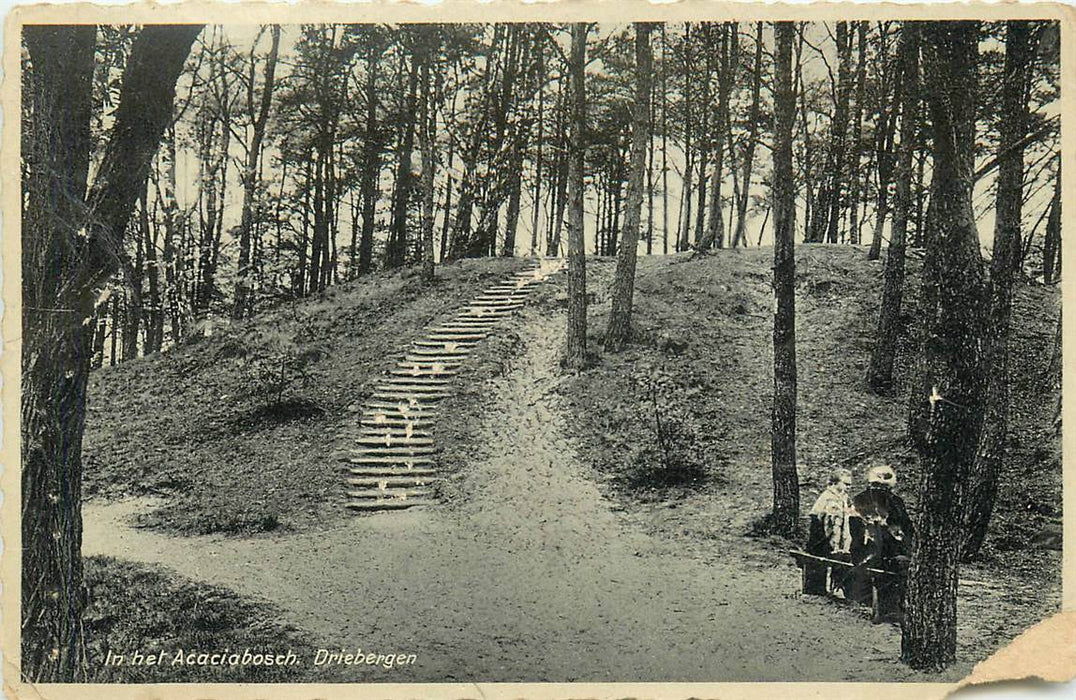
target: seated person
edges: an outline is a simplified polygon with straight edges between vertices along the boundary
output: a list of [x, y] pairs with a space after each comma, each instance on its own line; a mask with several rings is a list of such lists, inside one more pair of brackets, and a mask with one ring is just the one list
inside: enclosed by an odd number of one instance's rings
[[[898, 584], [879, 586], [883, 616], [890, 619], [899, 615], [904, 579], [914, 548], [914, 527], [903, 500], [893, 491], [896, 481], [896, 472], [890, 465], [873, 467], [867, 472], [868, 487], [852, 499], [853, 514], [849, 521], [851, 540], [851, 559], [853, 563], [896, 573], [900, 576]], [[870, 575], [861, 570], [855, 577], [851, 597], [868, 605], [871, 600]]]
[[903, 500], [892, 490], [896, 483], [896, 472], [890, 465], [870, 468], [867, 475], [868, 487], [852, 499], [853, 515], [849, 523], [852, 541], [851, 550], [853, 563], [866, 563], [873, 567], [894, 571], [898, 571], [906, 567], [914, 548], [914, 528]]
[[852, 512], [848, 494], [852, 481], [852, 472], [846, 469], [835, 469], [830, 475], [828, 485], [819, 496], [810, 511], [810, 529], [807, 546], [807, 552], [821, 556], [829, 556], [835, 553], [850, 553], [851, 537], [849, 529], [849, 516]]
[[[851, 537], [849, 525], [851, 510], [849, 491], [852, 481], [852, 472], [846, 469], [836, 469], [830, 475], [828, 485], [819, 496], [810, 511], [810, 527], [805, 551], [817, 556], [847, 560], [850, 555]], [[826, 575], [827, 567], [819, 563], [805, 572], [805, 592], [821, 594], [826, 593]], [[844, 576], [831, 571], [829, 590], [844, 589]]]

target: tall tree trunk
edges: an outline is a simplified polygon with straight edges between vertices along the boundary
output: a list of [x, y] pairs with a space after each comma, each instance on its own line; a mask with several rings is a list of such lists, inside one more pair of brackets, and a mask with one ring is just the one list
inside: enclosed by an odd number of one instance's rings
[[773, 335], [774, 351], [774, 385], [771, 440], [773, 487], [772, 531], [788, 538], [796, 536], [799, 515], [799, 490], [796, 461], [796, 423], [797, 377], [795, 333], [795, 188], [792, 159], [792, 133], [795, 116], [795, 97], [792, 81], [792, 49], [795, 27], [792, 22], [779, 22], [774, 24], [775, 40], [774, 109], [774, 170], [773, 183], [774, 223], [774, 288], [776, 300]]
[[[132, 263], [125, 254], [121, 255], [127, 268], [125, 272], [129, 285], [126, 308], [127, 313], [123, 333], [122, 360], [125, 362], [138, 357], [139, 335], [142, 326], [143, 310], [144, 244], [145, 232], [142, 227], [142, 216], [139, 216], [137, 232], [135, 239], [135, 259]], [[146, 190], [144, 182], [140, 191]]]
[[692, 145], [693, 120], [691, 80], [691, 23], [685, 23], [684, 28], [683, 50], [684, 72], [684, 139], [685, 171], [682, 185], [681, 202], [681, 225], [676, 250], [680, 252], [688, 249], [691, 219], [694, 164]]
[[901, 75], [900, 121], [901, 125], [899, 149], [897, 153], [893, 223], [885, 271], [885, 281], [879, 316], [876, 344], [871, 355], [867, 378], [868, 385], [879, 395], [891, 392], [893, 381], [893, 367], [899, 333], [905, 271], [905, 247], [907, 226], [911, 209], [911, 180], [919, 98], [918, 83], [919, 48], [918, 25], [914, 22], [906, 22], [902, 28], [898, 56]]
[[720, 138], [720, 129], [714, 127], [710, 118], [711, 106], [711, 83], [713, 63], [712, 53], [712, 23], [701, 23], [702, 50], [705, 54], [702, 81], [702, 102], [700, 130], [700, 148], [697, 207], [694, 240], [695, 247], [700, 249], [705, 235], [706, 229], [705, 225], [707, 201], [706, 195], [709, 158], [716, 132]]
[[568, 181], [568, 291], [568, 312], [566, 364], [570, 369], [579, 370], [585, 366], [587, 355], [586, 345], [587, 309], [584, 228], [584, 174], [586, 105], [585, 82], [586, 48], [588, 25], [584, 23], [574, 23], [571, 28], [571, 47], [569, 66], [571, 96], [570, 105], [570, 133]]
[[87, 194], [95, 30], [94, 26], [27, 26], [23, 34], [32, 70], [31, 104], [35, 118], [29, 155], [30, 179], [23, 219], [23, 305], [28, 312], [23, 317], [21, 424], [22, 674], [31, 682], [73, 682], [86, 680], [82, 614], [86, 603], [82, 568], [81, 453], [92, 334], [91, 318], [102, 287], [117, 269], [117, 256], [136, 200], [165, 127], [170, 123], [175, 82], [200, 26], [151, 25], [142, 29], [131, 47], [112, 130], [93, 186]]
[[828, 200], [829, 210], [827, 214], [826, 240], [830, 243], [837, 243], [839, 239], [839, 232], [845, 196], [844, 182], [847, 176], [847, 136], [848, 116], [851, 86], [851, 39], [846, 21], [837, 22], [838, 82], [837, 102], [832, 125], [832, 134], [830, 168], [830, 184], [828, 190]]
[[750, 113], [750, 122], [749, 133], [743, 165], [743, 181], [740, 185], [736, 232], [732, 241], [732, 247], [747, 246], [746, 227], [747, 209], [749, 201], [754, 149], [758, 140], [758, 124], [761, 117], [760, 112], [760, 99], [763, 46], [762, 37], [763, 23], [758, 21], [756, 31], [756, 48], [752, 89], [752, 103]]
[[[875, 157], [877, 168], [878, 189], [875, 216], [875, 226], [867, 260], [876, 260], [880, 258], [882, 239], [889, 206], [888, 199], [888, 188], [892, 173], [893, 149], [896, 121], [895, 110], [883, 108], [881, 119], [882, 123], [876, 133], [876, 152]], [[902, 88], [901, 83], [902, 79], [898, 73], [894, 90], [895, 96], [899, 98]], [[913, 128], [912, 139], [917, 138]], [[911, 176], [911, 166], [909, 166], [909, 179]], [[909, 217], [911, 204], [909, 201]], [[904, 224], [907, 227], [908, 218]]]
[[851, 165], [847, 170], [851, 181], [850, 194], [850, 221], [848, 238], [852, 245], [860, 245], [859, 204], [862, 198], [862, 180], [860, 169], [860, 156], [866, 82], [867, 20], [862, 20], [856, 23], [858, 41], [857, 52], [855, 109], [852, 142], [848, 154]]
[[158, 236], [155, 222], [151, 225], [149, 210], [148, 178], [140, 193], [140, 226], [146, 258], [146, 275], [149, 298], [146, 337], [144, 349], [145, 354], [160, 352], [163, 342], [163, 308], [160, 290], [160, 274], [157, 255], [157, 246]]
[[975, 557], [982, 546], [993, 510], [999, 476], [1006, 449], [1010, 394], [1008, 353], [1013, 284], [1018, 268], [1020, 250], [1024, 167], [1023, 139], [1027, 131], [1028, 113], [1027, 96], [1029, 92], [1033, 54], [1031, 21], [1011, 20], [1006, 23], [1005, 54], [996, 212], [990, 280], [990, 314], [985, 338], [984, 371], [987, 381], [984, 418], [974, 465], [967, 491], [965, 528], [966, 534], [962, 555], [967, 560]]
[[512, 257], [515, 253], [515, 242], [520, 211], [522, 187], [523, 148], [519, 141], [523, 138], [523, 134], [514, 138], [509, 168], [510, 172], [508, 184], [508, 205], [505, 223], [505, 237], [502, 252], [502, 257]]
[[372, 256], [375, 228], [375, 219], [376, 205], [380, 190], [378, 181], [381, 168], [378, 133], [377, 110], [377, 83], [380, 58], [378, 44], [371, 39], [366, 58], [365, 94], [366, 102], [365, 137], [363, 147], [363, 162], [361, 180], [362, 202], [362, 228], [360, 237], [357, 272], [361, 275], [370, 272], [372, 268]]
[[707, 232], [699, 246], [701, 250], [707, 250], [712, 247], [723, 248], [725, 243], [724, 238], [724, 223], [722, 201], [722, 187], [724, 175], [724, 146], [727, 138], [726, 131], [729, 125], [728, 110], [728, 100], [732, 79], [729, 68], [729, 60], [730, 44], [728, 23], [722, 23], [719, 47], [718, 88], [718, 104], [716, 116], [716, 127], [714, 167], [711, 177], [709, 196], [709, 208]]
[[1045, 231], [1043, 251], [1043, 278], [1045, 284], [1052, 284], [1060, 279], [1061, 261], [1061, 170], [1059, 165], [1054, 185], [1054, 192], [1050, 207]]
[[[271, 37], [270, 51], [266, 59], [262, 89], [258, 112], [252, 124], [253, 132], [245, 169], [242, 176], [243, 194], [240, 228], [240, 240], [237, 279], [235, 285], [232, 318], [239, 319], [250, 314], [252, 278], [250, 267], [251, 243], [254, 220], [254, 210], [259, 168], [265, 132], [272, 100], [277, 59], [281, 32], [280, 25], [272, 25], [270, 29]], [[252, 49], [251, 60], [253, 65], [254, 58]]]
[[914, 437], [921, 467], [919, 516], [916, 523], [916, 546], [907, 581], [906, 608], [902, 626], [902, 660], [917, 669], [940, 670], [956, 660], [957, 589], [960, 552], [963, 539], [963, 486], [972, 467], [981, 426], [984, 392], [982, 372], [983, 304], [985, 300], [982, 265], [972, 203], [976, 70], [979, 22], [925, 22], [923, 40], [925, 92], [933, 126], [934, 163], [922, 291], [923, 316], [928, 320], [922, 351], [922, 381], [915, 393], [918, 421], [925, 429]]
[[667, 79], [668, 65], [668, 50], [666, 27], [665, 23], [661, 23], [662, 48], [661, 87], [662, 122], [662, 208], [663, 226], [662, 251], [663, 255], [668, 255], [669, 231], [669, 224], [668, 207], [669, 203], [667, 151], [668, 123]]
[[541, 197], [541, 187], [543, 172], [544, 109], [544, 85], [546, 81], [544, 63], [544, 48], [537, 46], [537, 75], [538, 83], [537, 96], [538, 102], [536, 119], [538, 128], [536, 141], [535, 174], [531, 234], [530, 255], [535, 256], [538, 251], [538, 233], [540, 229]]
[[421, 78], [423, 99], [419, 133], [421, 158], [422, 226], [422, 249], [423, 279], [427, 282], [433, 282], [435, 275], [434, 228], [434, 192], [435, 160], [434, 147], [436, 132], [436, 111], [433, 102], [435, 98], [431, 91], [430, 68], [430, 53], [434, 48], [426, 46], [421, 67]]
[[396, 180], [394, 186], [391, 225], [388, 243], [386, 247], [386, 266], [397, 267], [404, 264], [407, 250], [407, 213], [411, 190], [411, 171], [417, 108], [418, 63], [412, 55], [409, 73], [404, 119], [399, 138]]
[[618, 351], [628, 342], [631, 332], [631, 317], [633, 290], [642, 204], [647, 145], [651, 139], [650, 120], [650, 102], [652, 59], [650, 40], [651, 25], [645, 23], [635, 23], [635, 100], [633, 108], [633, 117], [630, 164], [625, 224], [618, 257], [611, 304], [611, 314], [605, 340], [606, 350]]

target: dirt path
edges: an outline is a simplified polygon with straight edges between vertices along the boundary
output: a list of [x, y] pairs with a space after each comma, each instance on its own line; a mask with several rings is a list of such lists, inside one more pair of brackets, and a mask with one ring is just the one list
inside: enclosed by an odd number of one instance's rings
[[[508, 374], [490, 381], [487, 394], [494, 407], [483, 426], [483, 456], [464, 468], [462, 492], [470, 495], [462, 504], [356, 518], [328, 531], [252, 539], [172, 538], [123, 526], [131, 503], [87, 505], [85, 552], [164, 564], [185, 575], [269, 599], [284, 610], [288, 622], [308, 631], [323, 647], [417, 654], [416, 665], [389, 670], [366, 666], [325, 668], [324, 680], [381, 681], [602, 681], [921, 680], [898, 664], [899, 632], [891, 626], [871, 626], [858, 611], [799, 598], [797, 571], [786, 565], [777, 567], [722, 546], [723, 557], [715, 563], [650, 536], [618, 514], [581, 470], [561, 422], [566, 414], [555, 391], [558, 346], [564, 323], [563, 316], [527, 309], [519, 326], [525, 349]], [[960, 677], [968, 668], [956, 667], [946, 677]]]

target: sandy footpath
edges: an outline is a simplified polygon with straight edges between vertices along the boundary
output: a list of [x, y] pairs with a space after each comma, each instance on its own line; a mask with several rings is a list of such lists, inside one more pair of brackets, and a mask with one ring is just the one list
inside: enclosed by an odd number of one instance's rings
[[[126, 518], [144, 503], [88, 503], [84, 552], [162, 564], [187, 576], [267, 599], [280, 607], [287, 622], [309, 632], [319, 645], [332, 649], [361, 647], [364, 651], [417, 654], [417, 664], [390, 670], [363, 666], [324, 668], [325, 680], [378, 681], [581, 681], [942, 680], [913, 674], [898, 663], [899, 630], [890, 625], [872, 626], [859, 611], [800, 597], [797, 570], [716, 542], [720, 557], [698, 555], [646, 533], [617, 512], [583, 473], [561, 423], [567, 414], [555, 392], [558, 345], [564, 325], [563, 315], [526, 309], [518, 326], [525, 347], [506, 375], [489, 381], [487, 394], [494, 405], [482, 427], [482, 456], [463, 468], [461, 492], [470, 495], [455, 506], [355, 517], [330, 530], [242, 539], [215, 537], [177, 538], [125, 526]], [[954, 680], [968, 672], [962, 663], [944, 677]]]

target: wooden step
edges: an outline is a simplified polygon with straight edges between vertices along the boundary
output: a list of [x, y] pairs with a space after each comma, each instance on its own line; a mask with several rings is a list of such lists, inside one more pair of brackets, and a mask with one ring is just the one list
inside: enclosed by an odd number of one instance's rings
[[403, 500], [409, 500], [415, 498], [422, 498], [432, 496], [432, 490], [428, 488], [418, 487], [412, 488], [396, 488], [384, 490], [377, 488], [354, 489], [347, 492], [347, 497], [355, 499]]
[[448, 336], [455, 336], [460, 335], [464, 336], [479, 335], [484, 338], [490, 334], [485, 331], [491, 331], [494, 324], [485, 322], [480, 325], [465, 324], [448, 326], [439, 326], [430, 329], [430, 334], [429, 338], [438, 338], [443, 339]]
[[423, 372], [452, 374], [462, 363], [462, 358], [452, 358], [442, 361], [425, 357], [417, 357], [412, 360], [407, 360], [401, 359], [397, 362], [397, 366], [400, 370], [413, 372], [417, 370], [420, 374]]
[[417, 371], [413, 368], [409, 369], [405, 369], [400, 365], [388, 371], [393, 378], [414, 379], [430, 379], [443, 378], [448, 383], [450, 377], [454, 376], [456, 372], [444, 369], [438, 370], [424, 370], [420, 369]]
[[508, 297], [503, 299], [490, 299], [486, 300], [478, 299], [474, 299], [467, 303], [468, 307], [506, 308], [511, 307], [523, 307], [524, 301]]
[[399, 375], [392, 375], [383, 379], [386, 384], [396, 386], [446, 387], [450, 385], [450, 379], [440, 374], [435, 374], [431, 373], [427, 376], [422, 374], [414, 375], [406, 373]]
[[[357, 466], [348, 468], [348, 472], [356, 477], [401, 478], [433, 478], [438, 473], [433, 469], [428, 467], [416, 466], [410, 469], [399, 466]], [[425, 462], [431, 463], [430, 459]]]
[[500, 318], [509, 315], [513, 311], [523, 307], [525, 305], [521, 302], [514, 302], [509, 305], [495, 305], [488, 302], [484, 303], [470, 304], [465, 308], [466, 314], [473, 318]]
[[379, 392], [384, 391], [414, 393], [418, 395], [432, 393], [446, 393], [449, 385], [446, 381], [427, 383], [419, 381], [415, 378], [405, 379], [401, 378], [397, 381], [388, 380], [383, 384], [375, 385], [375, 391]]
[[355, 444], [389, 447], [397, 446], [418, 447], [433, 446], [434, 442], [432, 438], [415, 436], [408, 437], [405, 435], [394, 435], [388, 434], [380, 437], [376, 436], [365, 436], [354, 439]]
[[346, 456], [342, 461], [346, 463], [363, 467], [378, 466], [387, 467], [392, 466], [407, 470], [410, 464], [412, 470], [418, 467], [437, 464], [430, 455], [388, 455], [376, 456], [360, 455], [358, 456]]
[[416, 423], [430, 423], [437, 412], [431, 405], [424, 408], [427, 410], [421, 410], [417, 407], [409, 407], [406, 412], [400, 411], [397, 403], [390, 407], [382, 406], [371, 406], [363, 409], [360, 416], [361, 420], [377, 421], [379, 415], [383, 421], [393, 420], [410, 421]]
[[406, 509], [418, 506], [425, 506], [436, 505], [436, 502], [428, 499], [412, 499], [404, 500], [395, 499], [382, 501], [370, 500], [353, 500], [346, 503], [345, 507], [358, 511], [368, 511], [391, 510]]
[[[373, 437], [391, 435], [394, 439], [407, 437], [407, 431], [405, 426], [387, 426], [383, 424], [377, 427], [369, 426], [361, 426], [359, 435]], [[412, 428], [411, 437], [433, 437], [430, 431], [416, 429]]]
[[427, 338], [413, 341], [413, 346], [424, 349], [441, 350], [450, 353], [454, 353], [460, 350], [470, 351], [484, 336], [479, 338], [463, 340], [436, 338]]
[[484, 338], [491, 333], [478, 333], [472, 330], [435, 330], [426, 335], [426, 340], [432, 340], [441, 343], [450, 343], [469, 342], [476, 343]]
[[383, 445], [377, 446], [362, 446], [347, 452], [348, 458], [363, 457], [375, 457], [394, 456], [398, 457], [421, 456], [429, 456], [437, 453], [439, 449], [431, 445], [421, 446], [395, 445], [388, 447]]
[[409, 352], [411, 355], [423, 357], [428, 360], [445, 359], [449, 361], [453, 359], [458, 359], [470, 353], [470, 346], [466, 347], [459, 345], [450, 350], [444, 347], [444, 343], [440, 343], [438, 347], [427, 348], [427, 347], [412, 347]]
[[384, 476], [354, 477], [346, 479], [346, 483], [351, 486], [372, 488], [393, 487], [420, 487], [429, 485], [437, 481], [436, 477], [412, 476]]
[[[396, 390], [391, 388], [384, 389], [376, 389], [373, 395], [373, 399], [385, 401], [407, 401], [409, 405], [428, 405], [436, 402], [442, 399], [452, 396], [451, 392], [420, 392]], [[412, 403], [413, 398], [417, 403]]]

